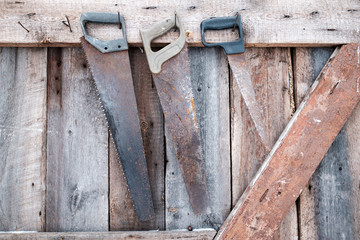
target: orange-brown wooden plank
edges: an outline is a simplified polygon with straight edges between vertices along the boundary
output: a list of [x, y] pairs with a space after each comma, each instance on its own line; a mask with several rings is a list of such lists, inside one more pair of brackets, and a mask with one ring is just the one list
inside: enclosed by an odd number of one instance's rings
[[360, 68], [359, 59], [359, 44], [350, 44], [344, 46], [333, 54], [288, 125], [280, 137], [259, 171], [246, 190], [215, 238], [220, 239], [270, 239], [308, 181], [352, 111], [360, 100], [359, 83]]

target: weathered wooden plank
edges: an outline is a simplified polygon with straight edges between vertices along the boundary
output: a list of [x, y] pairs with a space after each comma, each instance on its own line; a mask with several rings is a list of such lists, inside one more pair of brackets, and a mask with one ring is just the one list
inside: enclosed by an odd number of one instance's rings
[[166, 151], [167, 155], [166, 176], [166, 229], [181, 229], [190, 227], [194, 229], [198, 228], [211, 227], [217, 229], [221, 226], [230, 211], [231, 205], [230, 174], [230, 137], [229, 114], [229, 88], [228, 67], [225, 54], [222, 49], [205, 49], [197, 48], [189, 50], [190, 58], [191, 62], [190, 67], [193, 90], [200, 135], [202, 140], [202, 146], [205, 162], [205, 168], [210, 199], [210, 203], [205, 214], [195, 215], [192, 210], [181, 172], [169, 137], [166, 138]]
[[[343, 188], [340, 192], [345, 194], [348, 199], [346, 203], [349, 208], [345, 210], [345, 214], [342, 215], [347, 217], [346, 218], [342, 217], [343, 222], [341, 225], [347, 224], [351, 225], [351, 231], [348, 225], [345, 229], [349, 232], [348, 236], [354, 236], [354, 239], [359, 238], [360, 234], [360, 174], [359, 176], [360, 168], [360, 163], [359, 159], [360, 151], [359, 147], [360, 145], [360, 138], [359, 134], [360, 130], [360, 106], [359, 103], [348, 120], [345, 126], [346, 132], [347, 151], [347, 155], [348, 165], [337, 165], [337, 171], [344, 171], [343, 174], [349, 174], [349, 178], [345, 175], [342, 176], [342, 179], [349, 180], [350, 184], [344, 182], [340, 182], [343, 184]], [[360, 61], [358, 58], [358, 64]]]
[[[259, 104], [262, 108], [265, 118], [266, 131], [269, 138], [270, 148], [275, 142], [290, 119], [292, 111], [291, 102], [290, 84], [292, 80], [291, 65], [291, 59], [288, 48], [247, 48], [245, 52], [245, 56], [248, 68], [251, 75], [256, 96]], [[239, 89], [235, 80], [231, 76], [231, 145], [232, 167], [232, 201], [234, 206], [260, 167], [268, 153], [262, 144], [261, 140], [256, 133], [256, 129], [242, 98]], [[294, 205], [283, 223], [275, 239], [297, 239], [297, 220], [296, 209]]]
[[201, 229], [203, 230], [186, 231], [182, 230], [172, 231], [154, 231], [116, 232], [53, 232], [44, 232], [40, 233], [30, 232], [16, 232], [0, 233], [0, 239], [26, 240], [44, 240], [61, 239], [65, 240], [70, 239], [103, 240], [131, 239], [138, 239], [151, 240], [156, 239], [160, 240], [181, 239], [197, 240], [199, 239], [203, 240], [212, 239], [216, 233], [216, 231], [212, 229]]
[[[267, 46], [334, 45], [359, 41], [360, 33], [358, 27], [360, 23], [360, 3], [356, 0], [337, 1], [330, 5], [327, 1], [314, 1], [310, 3], [306, 0], [293, 1], [289, 0], [276, 1], [272, 0], [259, 1], [255, 2], [250, 0], [233, 1], [195, 1], [191, 0], [185, 1], [137, 1], [133, 2], [121, 0], [115, 2], [99, 1], [76, 2], [69, 0], [59, 1], [32, 0], [28, 1], [1, 1], [2, 16], [0, 20], [0, 28], [2, 32], [0, 39], [0, 46], [79, 46], [79, 39], [82, 34], [80, 27], [79, 20], [81, 13], [87, 11], [110, 12], [116, 13], [118, 11], [126, 17], [127, 36], [129, 43], [137, 46], [141, 45], [139, 29], [150, 27], [153, 23], [173, 15], [175, 10], [181, 18], [188, 35], [187, 40], [190, 46], [201, 46], [200, 29], [200, 22], [211, 17], [232, 16], [239, 10], [241, 14], [245, 38], [246, 46]], [[234, 33], [230, 31], [219, 33], [207, 33], [207, 41], [228, 41], [234, 38]], [[159, 43], [170, 43], [176, 34], [174, 33], [156, 41]], [[67, 24], [65, 15], [69, 19], [72, 32]], [[104, 36], [109, 35], [108, 31], [98, 33]], [[115, 34], [114, 30], [110, 35]], [[23, 24], [24, 28], [19, 23]]]
[[[295, 48], [294, 53], [294, 72], [295, 94], [295, 100], [296, 106], [299, 106], [308, 91], [333, 51], [333, 48]], [[323, 211], [323, 209], [317, 209], [315, 199], [314, 188], [320, 188], [320, 185], [315, 185], [313, 181], [315, 176], [318, 175], [319, 166], [310, 180], [307, 186], [303, 190], [299, 199], [299, 216], [300, 238], [303, 239], [317, 239], [317, 226], [316, 211]], [[327, 182], [331, 187], [332, 183]], [[323, 159], [320, 165], [324, 163]], [[336, 138], [334, 142], [338, 140]]]
[[280, 223], [308, 181], [343, 125], [360, 99], [360, 95], [357, 90], [360, 71], [357, 61], [359, 57], [358, 44], [351, 44], [342, 47], [339, 51], [334, 54], [309, 92], [268, 156], [263, 165], [233, 210], [217, 235], [217, 239], [234, 238], [240, 239], [259, 238], [267, 239], [271, 238], [275, 230], [279, 227]]
[[[356, 218], [356, 201], [358, 190], [358, 186], [354, 187], [353, 181], [357, 182], [358, 174], [355, 173], [356, 169], [356, 160], [350, 157], [351, 153], [350, 142], [355, 142], [359, 137], [354, 134], [354, 126], [348, 122], [339, 134], [312, 177], [300, 197], [300, 218], [301, 239], [355, 239], [357, 226], [354, 221]], [[297, 89], [297, 104], [302, 99], [312, 83], [329, 57], [333, 50], [332, 48], [297, 48], [295, 51], [295, 77]], [[353, 115], [358, 115], [359, 107], [354, 110]], [[356, 124], [356, 117], [352, 117], [353, 121], [352, 124]], [[351, 168], [352, 162], [355, 163], [354, 169]], [[357, 150], [353, 150], [356, 155]], [[352, 171], [356, 175], [351, 175]]]
[[163, 115], [160, 103], [155, 86], [152, 81], [151, 75], [146, 58], [145, 54], [138, 49], [131, 49], [129, 53], [130, 57], [136, 97], [138, 106], [139, 116], [143, 138], [145, 154], [146, 156], [155, 214], [154, 218], [148, 221], [140, 222], [137, 217], [124, 175], [113, 144], [111, 139], [110, 156], [110, 230], [148, 230], [152, 229], [165, 230], [165, 208], [164, 185], [165, 178], [164, 175], [164, 168], [165, 164], [164, 159], [164, 136]]
[[29, 230], [44, 231], [45, 200], [46, 126], [46, 87], [47, 83], [46, 72], [47, 49], [0, 48], [0, 154], [0, 230], [10, 231], [15, 230]]
[[96, 91], [96, 87], [87, 66], [83, 51], [79, 48], [72, 48], [58, 49], [54, 48], [49, 50], [48, 75], [48, 106], [47, 163], [46, 231], [108, 231], [108, 134], [106, 122]]

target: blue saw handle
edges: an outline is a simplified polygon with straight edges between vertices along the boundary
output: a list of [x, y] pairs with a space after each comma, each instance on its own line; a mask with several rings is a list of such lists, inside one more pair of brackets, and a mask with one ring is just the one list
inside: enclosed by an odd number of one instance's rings
[[[213, 18], [202, 21], [200, 26], [201, 28], [201, 32], [202, 42], [206, 47], [210, 47], [219, 46], [223, 48], [225, 50], [226, 54], [233, 54], [242, 53], [245, 51], [243, 34], [241, 24], [241, 18], [239, 14], [239, 16], [237, 20], [236, 21], [237, 15], [230, 17], [223, 17]], [[239, 30], [239, 33], [240, 37], [238, 40], [230, 42], [210, 43], [206, 43], [204, 34], [205, 30], [220, 30], [233, 28], [234, 24], [236, 24], [236, 26]]]

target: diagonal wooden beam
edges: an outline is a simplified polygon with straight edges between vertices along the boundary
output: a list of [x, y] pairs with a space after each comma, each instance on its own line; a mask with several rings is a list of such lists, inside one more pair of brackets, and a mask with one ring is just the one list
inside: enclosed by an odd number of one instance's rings
[[270, 239], [310, 178], [360, 99], [359, 85], [360, 71], [360, 44], [348, 44], [335, 51], [322, 71], [292, 119], [287, 126], [258, 172], [232, 211], [217, 235], [215, 239]]

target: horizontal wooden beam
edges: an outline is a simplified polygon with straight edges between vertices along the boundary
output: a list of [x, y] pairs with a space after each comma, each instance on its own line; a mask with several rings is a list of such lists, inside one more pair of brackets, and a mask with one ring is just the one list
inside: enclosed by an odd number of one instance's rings
[[360, 44], [349, 44], [334, 53], [325, 66], [297, 111], [283, 132], [261, 168], [232, 211], [217, 235], [216, 239], [270, 239], [312, 175], [360, 99], [359, 81], [360, 71]]
[[[0, 20], [0, 46], [17, 46], [36, 47], [40, 46], [61, 47], [81, 46], [79, 38], [83, 35], [80, 28], [79, 20], [81, 13], [88, 11], [120, 13], [124, 15], [126, 23], [128, 41], [131, 46], [142, 46], [139, 32], [140, 28], [147, 28], [158, 21], [168, 18], [173, 15], [175, 10], [179, 16], [187, 32], [187, 41], [190, 46], [201, 46], [200, 25], [201, 21], [211, 17], [232, 16], [239, 11], [241, 15], [246, 45], [259, 47], [266, 46], [323, 46], [343, 44], [357, 42], [360, 37], [359, 27], [360, 23], [360, 2], [356, 0], [339, 1], [334, 4], [326, 4], [322, 1], [292, 0], [286, 0], [276, 1], [272, 0], [258, 1], [245, 0], [233, 1], [187, 1], [169, 0], [127, 1], [123, 0], [111, 1], [79, 1], [65, 0], [61, 1], [47, 0], [8, 0], [0, 2], [1, 15]], [[236, 38], [236, 33], [229, 31], [208, 32], [206, 39], [210, 42], [229, 41]], [[115, 38], [117, 33], [116, 27], [111, 31], [98, 29], [95, 35], [103, 38]], [[155, 41], [158, 45], [163, 45], [173, 41], [177, 33], [173, 32]]]
[[174, 239], [185, 239], [189, 240], [202, 239], [212, 239], [216, 233], [216, 231], [212, 229], [201, 229], [203, 230], [186, 231], [188, 230], [164, 231], [138, 231], [116, 232], [111, 231], [109, 232], [0, 232], [0, 240], [4, 239], [29, 240], [45, 240], [60, 239], [64, 240], [71, 239], [102, 240], [132, 239], [152, 240], [153, 239], [163, 240]]

